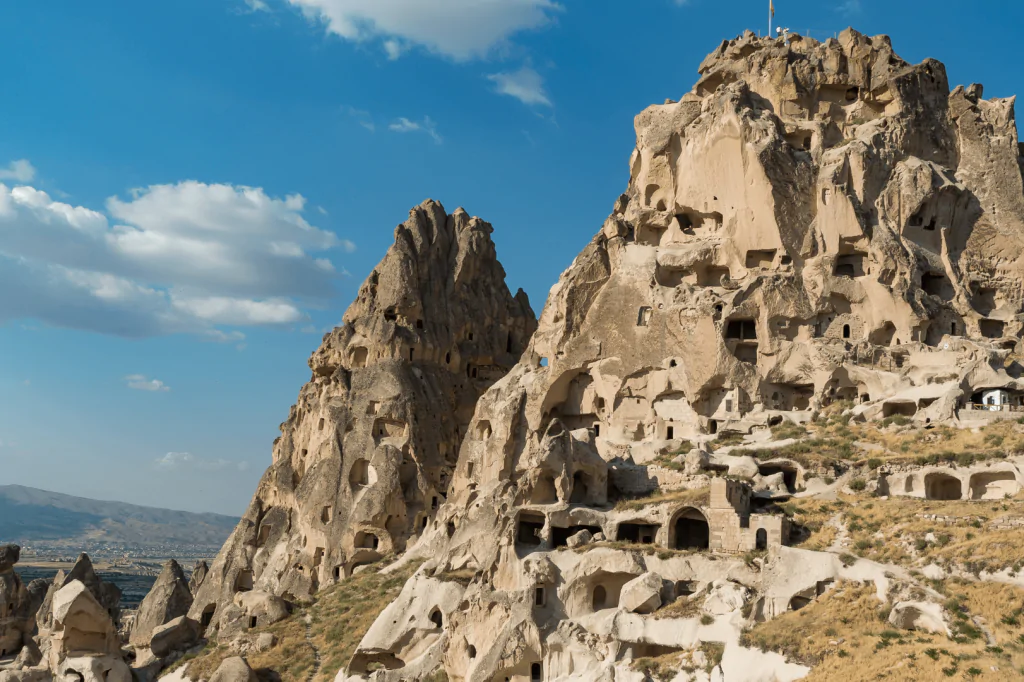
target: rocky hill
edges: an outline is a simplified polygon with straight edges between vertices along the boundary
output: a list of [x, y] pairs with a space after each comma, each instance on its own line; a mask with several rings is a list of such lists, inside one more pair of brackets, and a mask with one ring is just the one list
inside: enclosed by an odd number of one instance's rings
[[85, 540], [128, 545], [196, 545], [219, 546], [226, 538], [239, 519], [215, 514], [200, 514], [138, 506], [117, 502], [98, 501], [15, 485], [2, 485], [0, 489], [0, 541], [31, 543], [40, 541], [63, 543], [72, 548], [81, 546]]
[[[1011, 100], [985, 100], [980, 85], [951, 89], [941, 63], [909, 64], [896, 54], [888, 38], [848, 31], [823, 43], [792, 33], [774, 40], [747, 34], [724, 43], [702, 63], [692, 91], [638, 114], [629, 183], [605, 222], [552, 289], [538, 324], [525, 299], [506, 290], [486, 223], [430, 202], [416, 208], [338, 328], [309, 360], [313, 374], [286, 423], [253, 503], [196, 592], [188, 618], [161, 625], [211, 642], [174, 673], [195, 680], [247, 679], [457, 682], [788, 682], [792, 680], [1024, 679], [1024, 364], [1024, 260], [1024, 165]], [[167, 667], [185, 648], [176, 653], [133, 652], [152, 671]]]
[[517, 362], [537, 324], [525, 293], [510, 294], [491, 239], [492, 226], [459, 210], [449, 216], [438, 202], [428, 201], [410, 211], [409, 219], [395, 229], [395, 242], [361, 288], [342, 325], [329, 334], [308, 362], [313, 372], [275, 443], [273, 463], [262, 479], [248, 511], [217, 558], [193, 605], [193, 618], [215, 618], [214, 627], [227, 627], [236, 616], [228, 607], [240, 589], [253, 589], [296, 600], [309, 599], [324, 587], [342, 581], [361, 567], [403, 550], [429, 527], [446, 497], [462, 441], [467, 438], [477, 398]]

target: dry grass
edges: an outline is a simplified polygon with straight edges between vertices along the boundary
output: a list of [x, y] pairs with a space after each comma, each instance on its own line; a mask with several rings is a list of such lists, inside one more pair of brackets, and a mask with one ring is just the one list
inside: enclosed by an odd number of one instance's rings
[[710, 500], [710, 488], [700, 488], [702, 489], [687, 490], [659, 493], [646, 497], [620, 501], [615, 506], [615, 510], [641, 510], [654, 505], [669, 503], [689, 504], [695, 506], [706, 506]]
[[[840, 495], [837, 500], [830, 502], [807, 499], [794, 500], [783, 505], [783, 509], [798, 523], [810, 531], [810, 537], [800, 545], [812, 549], [826, 549], [835, 538], [836, 530], [825, 523], [837, 514], [848, 530], [850, 541], [849, 552], [872, 560], [917, 568], [933, 563], [959, 567], [976, 574], [982, 571], [996, 572], [1008, 567], [1016, 573], [1024, 567], [1024, 556], [1019, 552], [1024, 543], [1024, 528], [994, 530], [987, 527], [990, 522], [1004, 516], [1024, 516], [1024, 499], [1019, 495], [1013, 499], [996, 501], [940, 501], [895, 497], [883, 500], [864, 496]], [[920, 517], [924, 515], [958, 517], [956, 524], [948, 524]], [[936, 539], [935, 543], [924, 540], [930, 534]]]
[[384, 575], [374, 572], [363, 573], [351, 578], [321, 595], [311, 612], [312, 617], [311, 630], [312, 640], [319, 650], [322, 658], [322, 667], [313, 682], [331, 682], [341, 667], [347, 665], [356, 647], [378, 616], [399, 594], [403, 586], [418, 567], [420, 563], [411, 563], [400, 570]]
[[[250, 634], [269, 632], [276, 636], [278, 642], [269, 651], [247, 655], [248, 664], [263, 677], [272, 672], [277, 674], [282, 682], [306, 682], [315, 669], [315, 646], [321, 656], [321, 666], [312, 682], [331, 682], [340, 668], [347, 665], [357, 645], [381, 612], [397, 595], [419, 564], [412, 564], [387, 576], [371, 570], [365, 571], [321, 592], [313, 604], [298, 610], [285, 620], [270, 626], [251, 629]], [[226, 646], [209, 644], [198, 656], [186, 658], [178, 664], [188, 662], [187, 674], [192, 680], [209, 679], [223, 660], [234, 655]], [[309, 625], [307, 641], [307, 616]]]
[[[985, 582], [964, 586], [965, 598], [952, 603], [962, 616], [955, 618], [957, 634], [953, 637], [895, 630], [885, 621], [889, 611], [875, 596], [873, 587], [841, 582], [833, 591], [803, 609], [758, 625], [744, 635], [745, 645], [782, 653], [792, 660], [814, 666], [806, 681], [888, 680], [901, 681], [956, 679], [1023, 680], [1024, 646], [1020, 641], [1021, 628], [996, 622], [1002, 600], [1010, 601], [1000, 608], [1008, 614], [1024, 599], [1024, 590]], [[989, 646], [983, 633], [971, 623], [971, 616], [983, 615], [996, 639], [995, 645]]]
[[[932, 464], [950, 462], [966, 465], [976, 462], [1024, 454], [1024, 425], [1014, 421], [997, 421], [976, 430], [938, 426], [926, 429], [914, 425], [905, 417], [893, 417], [877, 422], [855, 424], [840, 412], [850, 404], [839, 402], [806, 426], [785, 423], [772, 428], [772, 437], [776, 440], [798, 438], [803, 440], [789, 446], [747, 451], [758, 459], [788, 458], [808, 468], [861, 465], [872, 459], [875, 466], [891, 462], [895, 464]], [[855, 446], [856, 441], [881, 446], [881, 450], [867, 452]]]

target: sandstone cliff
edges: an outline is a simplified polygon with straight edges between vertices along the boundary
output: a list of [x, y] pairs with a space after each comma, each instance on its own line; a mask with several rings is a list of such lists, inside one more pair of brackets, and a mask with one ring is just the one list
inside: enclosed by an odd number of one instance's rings
[[525, 293], [509, 294], [491, 237], [492, 226], [459, 210], [449, 216], [438, 202], [428, 201], [411, 211], [409, 219], [395, 230], [395, 243], [360, 289], [342, 324], [327, 336], [308, 362], [313, 372], [275, 442], [272, 464], [261, 481], [249, 509], [198, 588], [190, 616], [205, 626], [225, 627], [251, 613], [232, 603], [237, 592], [256, 591], [298, 602], [388, 554], [404, 551], [407, 543], [432, 527], [444, 499], [479, 396], [517, 362], [537, 324]]
[[[922, 425], [968, 413], [975, 403], [1020, 405], [1019, 366], [1007, 362], [1022, 333], [1021, 225], [1024, 215], [1020, 153], [1011, 100], [984, 101], [979, 85], [950, 91], [943, 66], [932, 59], [913, 66], [895, 55], [888, 38], [846, 31], [836, 40], [738, 38], [724, 43], [700, 65], [700, 80], [681, 100], [650, 107], [637, 117], [629, 185], [606, 222], [553, 288], [529, 347], [518, 365], [481, 397], [463, 445], [447, 502], [407, 557], [427, 561], [365, 636], [342, 679], [422, 680], [442, 666], [450, 680], [639, 680], [631, 662], [669, 654], [687, 657], [683, 669], [714, 668], [727, 679], [797, 679], [808, 669], [738, 645], [741, 629], [803, 607], [843, 578], [874, 581], [880, 596], [899, 592], [882, 566], [789, 547], [791, 523], [771, 501], [788, 498], [818, 476], [817, 491], [835, 495], [846, 464], [808, 472], [797, 461], [758, 461], [718, 446], [724, 436], [769, 437], [772, 425], [809, 423], [821, 409], [837, 404], [854, 421], [896, 416]], [[1020, 489], [1019, 465], [1001, 472], [1011, 494]], [[709, 661], [700, 647], [707, 642], [724, 648], [724, 661]], [[912, 607], [918, 615], [938, 605]]]

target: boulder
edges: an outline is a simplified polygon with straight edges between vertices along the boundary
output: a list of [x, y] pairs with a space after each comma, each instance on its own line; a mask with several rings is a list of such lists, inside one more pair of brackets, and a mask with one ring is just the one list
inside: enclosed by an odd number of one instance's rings
[[199, 640], [201, 633], [200, 624], [186, 616], [180, 616], [167, 623], [159, 626], [153, 630], [149, 646], [153, 654], [158, 657], [163, 658], [176, 651], [183, 651], [187, 649]]
[[259, 591], [236, 593], [233, 603], [240, 608], [249, 619], [249, 627], [258, 626], [267, 626], [285, 619], [289, 614], [289, 608], [287, 602], [271, 593]]
[[593, 540], [593, 536], [591, 532], [585, 529], [584, 529], [569, 537], [566, 541], [566, 545], [571, 549], [581, 547], [592, 542]]
[[662, 604], [662, 594], [663, 579], [658, 573], [648, 572], [626, 583], [621, 590], [619, 600], [619, 606], [631, 612], [642, 614], [647, 614], [656, 611]]
[[208, 682], [257, 682], [256, 674], [242, 657], [232, 657], [224, 660], [216, 670]]
[[728, 614], [741, 610], [748, 599], [750, 594], [750, 589], [738, 583], [722, 579], [718, 579], [712, 582], [708, 589], [707, 595], [702, 606], [702, 611], [707, 614], [715, 616]]
[[903, 601], [895, 604], [890, 611], [888, 622], [896, 628], [934, 633], [949, 634], [949, 628], [943, 613], [941, 605], [933, 603], [916, 601]]
[[131, 632], [130, 643], [137, 647], [144, 647], [149, 644], [150, 638], [155, 629], [171, 621], [187, 614], [192, 604], [193, 597], [183, 571], [177, 562], [171, 559], [164, 566], [159, 576], [150, 591], [140, 604]]

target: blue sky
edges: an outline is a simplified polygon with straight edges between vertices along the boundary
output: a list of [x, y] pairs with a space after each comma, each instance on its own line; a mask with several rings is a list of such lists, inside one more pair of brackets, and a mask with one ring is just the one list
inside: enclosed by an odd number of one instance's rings
[[[725, 38], [766, 27], [766, 0], [178, 0], [172, 2], [0, 2], [0, 92], [0, 480], [92, 497], [192, 510], [241, 514], [270, 458], [272, 441], [309, 372], [305, 361], [340, 316], [412, 207], [428, 196], [491, 221], [510, 289], [525, 288], [538, 312], [558, 275], [599, 228], [627, 181], [633, 116], [646, 106], [690, 90], [700, 61]], [[951, 83], [983, 82], [988, 97], [1024, 92], [1018, 49], [1024, 10], [1017, 2], [914, 2], [777, 0], [777, 23], [821, 38], [853, 25], [866, 34], [888, 33], [905, 59], [938, 58], [946, 63]]]

